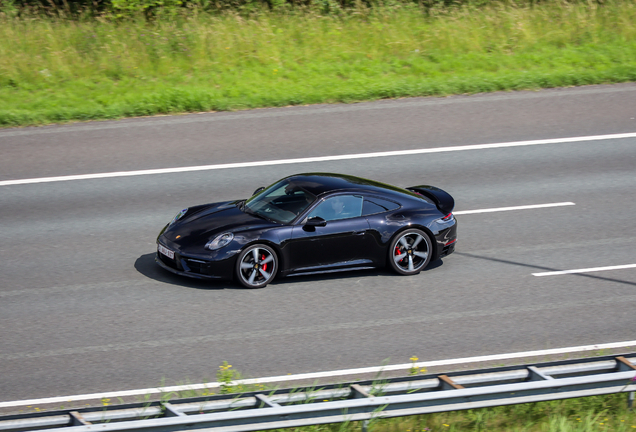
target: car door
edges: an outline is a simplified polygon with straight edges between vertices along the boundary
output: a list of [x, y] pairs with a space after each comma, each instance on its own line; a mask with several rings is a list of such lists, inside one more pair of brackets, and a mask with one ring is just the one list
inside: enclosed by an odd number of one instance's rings
[[394, 221], [388, 221], [387, 216], [401, 207], [398, 203], [381, 197], [370, 195], [372, 196], [365, 196], [362, 214], [367, 219], [370, 228], [368, 233], [368, 237], [374, 240], [369, 242], [368, 256], [379, 266], [383, 265], [386, 261], [388, 244], [393, 235], [398, 228], [394, 225]]
[[359, 195], [340, 194], [335, 196], [327, 197], [311, 210], [303, 222], [311, 218], [320, 217], [326, 221], [325, 226], [309, 226], [303, 223], [293, 227], [290, 255], [292, 267], [296, 269], [317, 270], [321, 267], [337, 267], [358, 264], [362, 265], [364, 261], [369, 261], [366, 256], [369, 244], [372, 240], [369, 235], [369, 225], [366, 218], [362, 216], [363, 197]]

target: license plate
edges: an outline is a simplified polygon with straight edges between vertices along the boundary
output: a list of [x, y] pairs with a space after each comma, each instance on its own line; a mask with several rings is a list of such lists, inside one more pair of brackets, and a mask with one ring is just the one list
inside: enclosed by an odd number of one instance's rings
[[158, 245], [158, 251], [164, 255], [171, 259], [174, 259], [174, 251], [172, 251], [165, 247], [161, 245]]

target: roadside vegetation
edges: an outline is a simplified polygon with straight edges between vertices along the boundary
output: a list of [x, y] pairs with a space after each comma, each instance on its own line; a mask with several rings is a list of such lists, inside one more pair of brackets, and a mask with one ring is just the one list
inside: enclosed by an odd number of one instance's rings
[[330, 0], [303, 4], [273, 3], [268, 4], [242, 3], [235, 7], [194, 3], [163, 8], [158, 2], [112, 1], [112, 5], [99, 9], [74, 9], [67, 4], [57, 9], [0, 0], [0, 127], [188, 112], [199, 112], [322, 103], [350, 102], [411, 96], [429, 96], [636, 81], [636, 2], [625, 0], [588, 1], [484, 1], [480, 3], [418, 3], [390, 0], [373, 5], [359, 1], [346, 5]]
[[[463, 432], [482, 431], [513, 432], [628, 432], [636, 431], [636, 407], [630, 407], [628, 400], [629, 393], [623, 392], [601, 396], [597, 396], [457, 411], [412, 416], [370, 420], [365, 425], [361, 422], [348, 422], [275, 430], [281, 432], [402, 432]], [[217, 395], [225, 395], [233, 399], [240, 399], [242, 394], [256, 392], [267, 395], [280, 387], [269, 384], [246, 384], [244, 375], [225, 361], [216, 372], [218, 387], [197, 390], [189, 389], [167, 392], [161, 395], [160, 400], [164, 402], [177, 402], [184, 398], [196, 398]], [[411, 357], [412, 366], [409, 370], [409, 375], [413, 376], [428, 373], [425, 368], [416, 367], [417, 357]], [[117, 401], [105, 398], [100, 403], [105, 408], [120, 403], [126, 403], [120, 397]], [[387, 382], [379, 374], [374, 382], [374, 387], [381, 393], [382, 386]], [[301, 391], [321, 391], [321, 386], [315, 386], [310, 389], [304, 388], [291, 389], [290, 393]], [[29, 406], [26, 411], [42, 413], [55, 407], [45, 409]], [[136, 402], [150, 404], [153, 399], [149, 394]], [[636, 376], [626, 384], [636, 381]], [[65, 406], [60, 406], [59, 410], [64, 410]], [[305, 400], [296, 403], [307, 403]], [[188, 382], [180, 385], [188, 386]]]
[[[596, 431], [627, 432], [636, 430], [636, 412], [627, 410], [626, 394], [615, 394], [606, 396], [601, 396], [489, 408], [377, 420], [371, 422], [366, 429], [370, 432], [470, 432], [477, 431], [500, 432], [591, 432]], [[355, 432], [363, 430], [361, 422], [353, 422], [348, 424], [335, 424], [278, 430], [289, 432]]]
[[[612, 395], [498, 407], [387, 419], [372, 421], [366, 429], [370, 432], [472, 432], [476, 431], [501, 432], [594, 432], [598, 431], [627, 432], [636, 430], [636, 412], [627, 410], [626, 394]], [[278, 430], [289, 432], [355, 432], [363, 430], [361, 422], [353, 422], [348, 424], [335, 424]]]
[[[598, 396], [505, 406], [404, 417], [372, 420], [366, 426], [367, 432], [458, 432], [481, 431], [514, 432], [585, 432], [602, 431], [621, 432], [636, 431], [636, 411], [628, 406], [628, 393], [618, 393], [602, 396]], [[219, 368], [216, 377], [221, 386], [220, 393], [225, 394], [265, 390], [262, 385], [247, 387], [233, 382], [244, 377], [225, 361]], [[279, 432], [352, 432], [363, 431], [363, 422], [351, 422], [296, 428], [280, 429]], [[426, 369], [414, 367], [418, 357], [411, 357], [413, 365], [408, 375], [426, 374]]]
[[[404, 417], [372, 420], [367, 425], [367, 432], [463, 432], [482, 431], [513, 432], [591, 432], [595, 431], [620, 432], [636, 431], [636, 409], [628, 407], [628, 393], [617, 393], [608, 395], [505, 406]], [[262, 385], [244, 386], [233, 382], [243, 379], [242, 374], [225, 361], [219, 368], [216, 375], [217, 381], [221, 383], [219, 394], [233, 394], [249, 391], [267, 390]], [[281, 432], [355, 432], [364, 430], [362, 422], [351, 422], [277, 430]], [[409, 375], [427, 374], [427, 369], [414, 367], [419, 358], [411, 357], [412, 366], [409, 371]]]

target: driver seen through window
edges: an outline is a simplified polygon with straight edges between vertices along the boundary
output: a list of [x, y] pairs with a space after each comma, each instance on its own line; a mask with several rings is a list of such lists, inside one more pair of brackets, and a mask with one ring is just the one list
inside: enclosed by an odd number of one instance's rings
[[357, 217], [361, 216], [362, 210], [363, 200], [361, 196], [351, 195], [338, 195], [326, 199], [315, 208], [307, 217], [310, 218], [318, 216], [327, 221], [330, 221]]

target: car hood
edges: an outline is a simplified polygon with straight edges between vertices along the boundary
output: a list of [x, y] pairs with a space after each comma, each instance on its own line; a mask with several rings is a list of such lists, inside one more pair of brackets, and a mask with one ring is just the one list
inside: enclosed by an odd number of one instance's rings
[[172, 243], [182, 247], [193, 246], [203, 246], [217, 235], [226, 232], [238, 233], [250, 230], [259, 229], [275, 226], [276, 224], [253, 215], [245, 213], [240, 209], [240, 200], [231, 202], [215, 203], [189, 208], [185, 216], [164, 231], [162, 237]]

